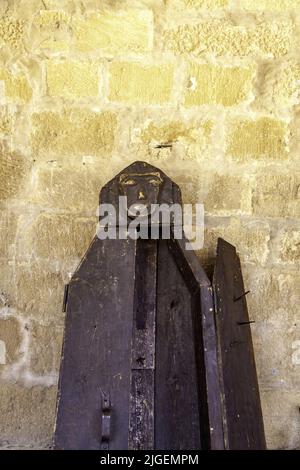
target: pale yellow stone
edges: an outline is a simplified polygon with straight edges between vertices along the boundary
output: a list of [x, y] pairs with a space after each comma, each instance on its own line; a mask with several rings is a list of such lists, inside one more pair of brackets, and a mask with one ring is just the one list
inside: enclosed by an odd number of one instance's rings
[[30, 357], [30, 370], [37, 375], [54, 374], [58, 374], [60, 365], [62, 340], [63, 338], [63, 327], [58, 327], [53, 323], [47, 326], [41, 325], [34, 321], [30, 321], [28, 328], [30, 339], [29, 345]]
[[3, 365], [8, 365], [13, 363], [19, 358], [21, 353], [20, 348], [22, 338], [21, 329], [20, 325], [17, 319], [13, 317], [5, 317], [0, 319], [0, 340], [4, 342], [5, 346], [5, 360]]
[[136, 9], [130, 8], [126, 10], [113, 11], [107, 10], [97, 13], [91, 14], [85, 19], [74, 18], [72, 25], [77, 42], [75, 47], [79, 52], [96, 51], [102, 50], [104, 52], [117, 55], [123, 52], [133, 52], [137, 53], [149, 51], [152, 47], [153, 21], [151, 10]]
[[229, 0], [184, 0], [184, 2], [187, 7], [202, 8], [212, 9], [222, 7], [227, 5]]
[[41, 207], [48, 207], [77, 213], [82, 212], [95, 215], [98, 204], [100, 188], [106, 183], [102, 165], [90, 164], [85, 163], [84, 159], [75, 159], [71, 157], [70, 159], [62, 159], [47, 163], [37, 169], [34, 181], [35, 183], [28, 197], [30, 202], [37, 204]]
[[16, 197], [20, 191], [24, 182], [24, 178], [29, 175], [30, 167], [30, 163], [26, 157], [16, 152], [10, 152], [6, 145], [0, 143], [0, 203], [12, 197]]
[[219, 224], [215, 222], [213, 217], [206, 218], [204, 240], [204, 248], [198, 253], [201, 261], [206, 265], [214, 264], [215, 260], [217, 243], [217, 238], [221, 237], [230, 243], [236, 246], [241, 258], [242, 262], [246, 262], [253, 263], [258, 266], [264, 266], [268, 260], [269, 252], [270, 228], [265, 222], [253, 222], [236, 218], [232, 218], [224, 222]]
[[244, 282], [246, 290], [251, 290], [247, 297], [248, 308], [252, 318], [257, 322], [274, 322], [278, 323], [282, 321], [292, 325], [295, 319], [297, 323], [298, 313], [298, 303], [300, 284], [300, 273], [296, 271], [292, 265], [290, 270], [283, 270], [282, 266], [271, 268], [266, 268], [262, 270], [255, 266], [248, 264], [243, 267]]
[[253, 193], [253, 211], [255, 215], [270, 217], [300, 217], [300, 196], [299, 191], [300, 181], [300, 177], [295, 175], [275, 174], [270, 173], [265, 175], [259, 176], [256, 180], [256, 187]]
[[54, 28], [58, 29], [62, 23], [67, 24], [69, 24], [71, 20], [71, 16], [66, 13], [65, 11], [59, 10], [40, 10], [39, 14], [35, 16], [34, 21], [34, 23], [41, 27], [48, 26], [54, 27]]
[[[64, 291], [64, 285], [62, 273], [51, 268], [50, 263], [39, 261], [35, 259], [26, 263], [20, 260], [13, 265], [14, 273], [13, 279], [10, 283], [12, 287], [9, 293], [10, 302], [11, 306], [19, 311], [28, 318], [32, 318], [41, 322], [45, 325], [54, 322], [58, 326], [63, 326], [64, 317], [62, 314], [62, 302]], [[18, 254], [18, 258], [23, 257], [22, 242]], [[17, 242], [21, 241], [19, 236]]]
[[33, 253], [35, 257], [43, 259], [54, 260], [62, 263], [72, 258], [78, 261], [82, 258], [96, 233], [96, 216], [94, 219], [83, 217], [77, 217], [73, 215], [57, 215], [49, 213], [42, 213], [29, 225], [20, 236], [18, 242], [18, 256], [23, 256], [27, 255], [30, 257]]
[[25, 22], [21, 20], [12, 17], [4, 16], [0, 18], [0, 45], [5, 45], [9, 46], [13, 50], [19, 50], [22, 46], [22, 38], [23, 40]]
[[254, 349], [256, 356], [256, 363], [259, 382], [262, 389], [272, 389], [284, 388], [292, 390], [298, 389], [300, 384], [298, 369], [297, 364], [294, 364], [295, 358], [293, 347], [294, 342], [299, 340], [299, 327], [297, 324], [297, 317], [290, 323], [288, 328], [285, 327], [286, 323], [283, 312], [281, 320], [270, 319], [269, 321], [261, 322], [258, 319], [252, 327], [252, 333]]
[[300, 63], [296, 60], [268, 59], [259, 63], [257, 75], [255, 82], [255, 98], [254, 107], [256, 111], [272, 114], [272, 113], [289, 115], [293, 105], [298, 102], [299, 96], [300, 70]]
[[69, 52], [70, 47], [70, 43], [68, 41], [64, 40], [58, 40], [55, 38], [51, 38], [53, 39], [49, 39], [43, 40], [40, 44], [40, 49], [45, 50], [49, 50], [47, 51], [55, 53], [62, 52]]
[[98, 95], [98, 68], [96, 64], [85, 62], [78, 62], [60, 61], [62, 62], [49, 61], [47, 64], [47, 82], [48, 94], [51, 96], [59, 96], [70, 99], [75, 98], [94, 97]]
[[261, 393], [261, 398], [267, 444], [268, 449], [300, 449], [300, 441], [299, 437], [300, 433], [299, 412], [299, 406], [300, 396], [299, 389], [291, 390], [279, 388], [277, 389], [263, 390]]
[[6, 136], [10, 134], [12, 127], [12, 122], [13, 118], [12, 114], [4, 109], [1, 113], [0, 116], [0, 134]]
[[[14, 246], [17, 229], [18, 215], [6, 209], [4, 204], [0, 202], [0, 258], [4, 258], [8, 259], [12, 257], [14, 252]], [[6, 271], [6, 273], [2, 275], [5, 277], [9, 275]], [[6, 266], [6, 261], [3, 261], [3, 266]], [[1, 284], [3, 286], [3, 279]]]
[[269, 118], [260, 118], [256, 120], [234, 120], [231, 124], [229, 134], [227, 137], [227, 153], [237, 160], [255, 159], [280, 160], [287, 158], [288, 154], [286, 148], [286, 138], [287, 126], [284, 122]]
[[32, 32], [31, 30], [32, 38], [31, 42], [33, 47], [46, 53], [68, 52], [73, 42], [72, 39], [71, 15], [61, 10], [50, 10], [41, 10], [34, 18]]
[[48, 448], [52, 445], [53, 439], [53, 433], [55, 417], [57, 387], [51, 387], [38, 386], [30, 387], [23, 387], [19, 384], [2, 382], [0, 385], [0, 411], [1, 417], [0, 426], [1, 440], [3, 447], [16, 448]]
[[109, 112], [104, 112], [98, 113], [83, 109], [71, 109], [62, 114], [52, 112], [45, 112], [33, 115], [33, 131], [31, 139], [32, 147], [34, 154], [41, 155], [92, 155], [107, 154], [112, 150], [114, 139], [114, 135], [116, 124], [116, 114]]
[[135, 104], [162, 104], [169, 101], [172, 89], [173, 81], [173, 66], [169, 64], [148, 66], [133, 62], [116, 62], [110, 65], [110, 93], [109, 97], [111, 101], [125, 102]]
[[172, 29], [166, 29], [163, 34], [165, 50], [170, 50], [178, 54], [192, 54], [196, 56], [200, 56], [205, 53], [212, 53], [216, 55], [224, 55], [245, 56], [261, 54], [270, 55], [277, 57], [287, 54], [293, 43], [294, 25], [292, 21], [286, 19], [270, 22], [266, 22], [262, 21], [254, 27], [232, 23], [228, 20], [224, 19], [222, 20], [217, 19], [197, 24], [184, 24]]
[[185, 105], [190, 106], [208, 104], [221, 104], [225, 106], [231, 106], [245, 100], [249, 95], [252, 86], [253, 70], [249, 68], [231, 67], [222, 67], [205, 64], [194, 64], [190, 64], [189, 75], [190, 82], [189, 89], [186, 93], [185, 98]]
[[297, 266], [300, 262], [300, 230], [295, 230], [289, 229], [291, 230], [285, 230], [282, 235], [279, 242], [279, 260], [285, 263], [290, 263]]
[[204, 208], [206, 213], [220, 215], [231, 215], [235, 211], [242, 213], [251, 213], [251, 188], [249, 180], [245, 177], [226, 175], [215, 175], [212, 179], [208, 193], [204, 200]]
[[13, 73], [6, 69], [0, 69], [0, 86], [1, 84], [1, 80], [4, 85], [4, 93], [6, 98], [10, 101], [18, 103], [27, 102], [31, 100], [32, 94], [32, 89], [29, 84], [27, 79], [23, 73]]
[[198, 141], [200, 132], [202, 134], [204, 139], [208, 139], [211, 135], [212, 121], [204, 121], [196, 123], [188, 122], [187, 123], [180, 121], [170, 121], [160, 124], [160, 125], [152, 121], [141, 131], [141, 140], [146, 143], [155, 143], [159, 144], [179, 142], [190, 142], [194, 143]]
[[241, 5], [243, 9], [250, 10], [261, 10], [280, 11], [284, 12], [288, 10], [299, 9], [300, 7], [300, 0], [242, 0]]

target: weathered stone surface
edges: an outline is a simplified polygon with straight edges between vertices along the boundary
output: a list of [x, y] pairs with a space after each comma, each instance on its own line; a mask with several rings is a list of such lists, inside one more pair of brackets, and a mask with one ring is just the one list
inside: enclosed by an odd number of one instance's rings
[[[299, 322], [289, 324], [289, 328], [285, 328], [285, 321], [274, 321], [272, 320], [265, 323], [257, 323], [252, 327], [254, 348], [256, 355], [256, 362], [260, 386], [264, 390], [272, 388], [277, 389], [289, 389], [298, 388], [300, 383], [299, 376], [299, 362], [295, 361], [296, 355], [298, 360], [299, 354], [300, 327]], [[298, 341], [297, 349], [292, 349]]]
[[204, 200], [204, 204], [205, 212], [209, 214], [226, 215], [230, 215], [234, 212], [245, 213], [251, 213], [251, 187], [249, 179], [246, 177], [238, 177], [230, 175], [220, 175], [216, 174], [212, 179], [208, 193]]
[[58, 374], [60, 365], [61, 350], [63, 335], [63, 327], [58, 327], [53, 323], [46, 326], [40, 325], [35, 322], [30, 322], [29, 326], [28, 326], [30, 338], [29, 348], [30, 352], [30, 370], [37, 375], [43, 375], [53, 373]]
[[17, 229], [18, 215], [13, 212], [6, 210], [0, 209], [0, 258], [10, 258], [13, 256]]
[[31, 100], [32, 94], [32, 90], [29, 83], [27, 79], [23, 73], [14, 73], [6, 69], [0, 68], [0, 84], [3, 83], [4, 87], [4, 95], [8, 102], [19, 103], [25, 103]]
[[216, 8], [222, 7], [227, 5], [229, 0], [184, 0], [185, 6], [189, 7], [198, 8], [206, 8], [210, 10]]
[[34, 221], [24, 230], [18, 241], [18, 252], [19, 256], [35, 257], [63, 262], [66, 259], [74, 258], [79, 261], [84, 254], [96, 232], [96, 216], [94, 219], [81, 217], [77, 217], [73, 215], [56, 215], [49, 213], [42, 213], [36, 217]]
[[271, 390], [262, 391], [261, 396], [262, 405], [267, 443], [269, 449], [300, 449], [300, 441], [299, 437], [300, 433], [299, 412], [299, 407], [300, 395], [298, 391], [284, 390]]
[[6, 145], [0, 143], [0, 203], [10, 198], [17, 196], [21, 189], [23, 185], [25, 177], [28, 176], [30, 169], [30, 162], [22, 155], [16, 152], [10, 152]]
[[271, 58], [258, 62], [258, 67], [256, 79], [254, 83], [254, 88], [255, 100], [252, 108], [259, 112], [272, 115], [281, 116], [289, 118], [292, 111], [292, 106], [298, 103], [299, 95], [300, 65], [298, 59], [279, 59], [275, 60]]
[[242, 161], [252, 159], [282, 160], [288, 157], [286, 142], [287, 138], [287, 127], [285, 123], [271, 118], [260, 118], [256, 120], [235, 120], [231, 122], [228, 136], [227, 137], [227, 153], [233, 158], [238, 161]]
[[288, 229], [290, 230], [284, 230], [280, 237], [279, 242], [279, 260], [285, 263], [299, 264], [300, 260], [300, 230]]
[[0, 46], [5, 45], [9, 46], [11, 48], [16, 50], [21, 49], [22, 45], [22, 41], [24, 32], [24, 21], [12, 17], [6, 16], [2, 16], [0, 19]]
[[99, 113], [84, 109], [71, 109], [62, 114], [51, 112], [45, 112], [33, 115], [33, 132], [31, 140], [33, 152], [38, 155], [96, 155], [109, 153], [112, 149], [116, 124], [116, 115], [110, 112], [103, 112]]
[[146, 66], [136, 62], [116, 62], [111, 64], [110, 69], [110, 93], [109, 97], [111, 101], [124, 102], [135, 104], [160, 104], [169, 101], [171, 94], [173, 82], [173, 67], [171, 64], [153, 65]]
[[259, 54], [266, 56], [271, 55], [275, 57], [283, 56], [288, 53], [291, 47], [293, 39], [294, 26], [291, 21], [284, 19], [278, 21], [268, 22], [262, 21], [257, 25], [235, 24], [226, 18], [222, 18], [197, 24], [184, 24], [172, 29], [166, 29], [164, 32], [164, 46], [165, 50], [170, 50], [178, 54], [192, 54], [196, 56], [200, 56], [205, 53], [211, 53], [217, 55], [249, 56]]
[[151, 143], [154, 145], [165, 144], [177, 142], [192, 143], [197, 142], [202, 132], [203, 139], [208, 139], [211, 133], [212, 123], [211, 121], [190, 122], [174, 121], [163, 122], [159, 124], [152, 121], [141, 131], [141, 140], [146, 143]]
[[29, 201], [39, 205], [41, 208], [48, 207], [57, 210], [62, 209], [70, 212], [83, 213], [95, 216], [99, 201], [99, 193], [101, 188], [106, 182], [107, 176], [103, 168], [104, 162], [100, 164], [90, 159], [81, 158], [75, 159], [71, 157], [70, 159], [59, 159], [55, 161], [43, 163], [37, 168], [34, 181], [34, 185], [28, 196]]
[[61, 10], [54, 10], [51, 9], [47, 10], [41, 10], [37, 12], [34, 18], [31, 31], [32, 43], [32, 47], [36, 48], [41, 51], [48, 53], [48, 52], [56, 54], [60, 52], [68, 52], [69, 50], [72, 39], [71, 22], [71, 15]]
[[38, 386], [30, 388], [22, 387], [16, 384], [1, 383], [0, 390], [0, 411], [1, 415], [0, 428], [0, 446], [4, 448], [16, 448], [21, 447], [32, 448], [48, 448], [52, 443], [53, 428], [55, 416], [56, 396], [56, 387], [47, 388]]
[[57, 62], [51, 61], [47, 63], [47, 80], [48, 94], [51, 96], [58, 96], [70, 99], [84, 98], [87, 97], [94, 97], [98, 95], [98, 68], [96, 64], [87, 62], [77, 62], [63, 61]]
[[233, 67], [223, 67], [207, 64], [195, 64], [190, 64], [189, 75], [189, 88], [185, 96], [185, 106], [194, 106], [206, 104], [220, 104], [226, 106], [231, 106], [243, 101], [248, 97], [252, 87], [251, 83], [253, 78], [253, 69], [249, 68]]
[[0, 112], [0, 134], [2, 134], [4, 136], [9, 136], [11, 132], [12, 128], [12, 124], [13, 118], [10, 112], [5, 109], [2, 109]]
[[231, 244], [235, 245], [242, 261], [252, 263], [256, 265], [265, 265], [269, 255], [269, 248], [270, 232], [268, 224], [265, 222], [244, 219], [231, 218], [224, 223], [224, 220], [212, 217], [206, 217], [205, 224], [204, 245], [203, 250], [199, 251], [199, 258], [206, 264], [212, 264], [216, 254], [217, 238], [222, 237]]
[[300, 182], [300, 176], [289, 174], [272, 174], [270, 171], [268, 174], [260, 175], [256, 180], [256, 186], [253, 192], [253, 212], [257, 215], [271, 217], [300, 217], [300, 194], [299, 190]]
[[243, 0], [241, 5], [243, 9], [250, 10], [261, 10], [278, 11], [282, 11], [284, 12], [288, 10], [293, 10], [299, 8], [300, 4], [299, 0]]
[[297, 319], [300, 279], [299, 273], [294, 270], [290, 270], [286, 271], [281, 268], [266, 269], [262, 270], [256, 266], [244, 264], [243, 269], [243, 273], [246, 290], [251, 290], [247, 297], [247, 303], [252, 318], [257, 322], [275, 322], [287, 325], [292, 325], [294, 320]]
[[44, 325], [48, 323], [62, 326], [64, 319], [64, 315], [62, 312], [62, 306], [64, 291], [64, 281], [62, 272], [54, 270], [50, 264], [36, 261], [32, 261], [29, 263], [23, 263], [19, 262], [14, 265], [14, 269], [15, 273], [12, 282], [13, 288], [10, 294], [10, 305], [14, 308], [21, 312], [27, 317], [42, 321]]
[[0, 366], [10, 364], [16, 361], [20, 355], [20, 345], [22, 338], [21, 332], [20, 325], [17, 319], [11, 316], [0, 316], [0, 340], [4, 346], [5, 353], [2, 357], [2, 362], [1, 360]]
[[107, 53], [113, 54], [120, 54], [128, 51], [138, 53], [149, 51], [152, 47], [153, 21], [151, 10], [128, 8], [130, 9], [115, 11], [108, 10], [97, 13], [90, 14], [86, 19], [74, 19], [72, 25], [76, 39], [76, 49], [82, 52], [101, 50]]

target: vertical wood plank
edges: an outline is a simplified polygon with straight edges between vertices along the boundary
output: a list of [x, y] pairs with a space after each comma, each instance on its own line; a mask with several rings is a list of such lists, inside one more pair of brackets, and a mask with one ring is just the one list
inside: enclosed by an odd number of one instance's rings
[[128, 445], [129, 449], [138, 450], [146, 450], [153, 449], [154, 443], [154, 379], [155, 357], [156, 290], [157, 268], [157, 240], [148, 240], [138, 239], [136, 247], [134, 301], [132, 336], [131, 377], [129, 411], [129, 436]]
[[227, 449], [265, 449], [265, 443], [263, 422], [253, 348], [246, 301], [245, 292], [240, 263], [235, 247], [219, 238], [217, 249], [217, 257], [214, 275], [214, 288], [216, 303], [216, 323], [218, 336], [220, 372], [222, 376], [223, 414], [223, 420], [225, 436], [225, 444]]

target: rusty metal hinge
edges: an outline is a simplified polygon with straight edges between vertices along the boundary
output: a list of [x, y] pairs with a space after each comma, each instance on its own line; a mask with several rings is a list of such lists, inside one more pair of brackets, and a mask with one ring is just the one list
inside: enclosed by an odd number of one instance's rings
[[107, 450], [109, 449], [109, 445], [111, 430], [111, 404], [110, 397], [109, 393], [103, 391], [101, 392], [102, 396], [102, 409], [101, 432], [101, 449], [103, 450]]

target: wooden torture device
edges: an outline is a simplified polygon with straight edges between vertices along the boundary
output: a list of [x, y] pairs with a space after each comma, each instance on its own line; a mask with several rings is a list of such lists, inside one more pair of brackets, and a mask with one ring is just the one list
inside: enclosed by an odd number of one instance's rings
[[[146, 239], [120, 238], [112, 239], [95, 237], [71, 280], [65, 295], [66, 315], [57, 404], [57, 412], [54, 445], [56, 449], [154, 449], [165, 450], [222, 449], [265, 449], [265, 439], [251, 335], [240, 262], [234, 246], [219, 237], [213, 280], [212, 284], [194, 252], [186, 249], [186, 240], [174, 237], [174, 220], [170, 219], [170, 239], [161, 238], [162, 221], [158, 223], [158, 236]], [[119, 196], [127, 196], [127, 207], [138, 208], [141, 203], [150, 210], [152, 204], [181, 204], [180, 188], [160, 170], [143, 162], [136, 162], [125, 169], [101, 189], [100, 204], [112, 204], [117, 213], [119, 209]], [[134, 215], [127, 209], [126, 222], [134, 220]], [[120, 219], [113, 228], [118, 232], [121, 228]]]

